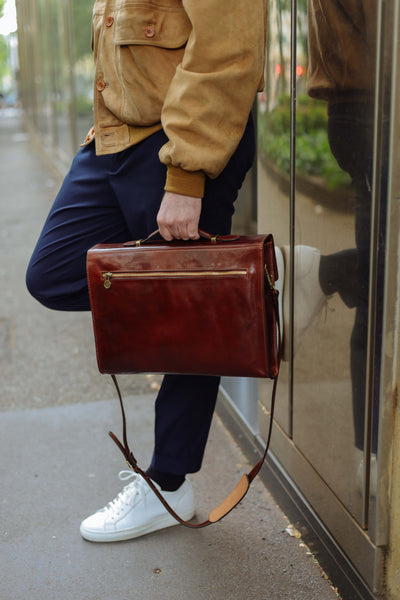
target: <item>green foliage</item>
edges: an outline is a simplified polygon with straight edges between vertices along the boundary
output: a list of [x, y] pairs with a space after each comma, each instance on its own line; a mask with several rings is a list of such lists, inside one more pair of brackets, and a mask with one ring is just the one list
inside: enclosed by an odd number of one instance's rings
[[91, 38], [91, 28], [93, 5], [92, 0], [73, 0], [72, 5], [72, 15], [74, 30], [74, 55], [75, 61], [77, 60], [86, 54], [91, 54], [91, 48], [90, 44]]
[[[325, 103], [311, 99], [306, 94], [297, 98], [296, 123], [296, 170], [300, 175], [322, 178], [327, 188], [332, 190], [347, 186], [349, 182], [349, 175], [340, 169], [330, 150], [327, 132], [328, 121]], [[259, 141], [260, 152], [283, 173], [289, 173], [290, 167], [290, 98], [285, 96], [280, 98], [276, 108], [269, 113], [260, 114], [258, 119]]]
[[0, 86], [3, 77], [9, 73], [8, 59], [9, 55], [9, 48], [6, 40], [4, 36], [0, 35]]
[[[1, 80], [8, 71], [7, 63], [8, 65], [8, 52], [9, 54], [8, 46], [4, 37], [4, 36], [0, 35], [0, 84]], [[0, 19], [3, 15], [5, 0], [0, 0]]]
[[79, 95], [75, 98], [77, 116], [81, 117], [85, 117], [92, 114], [93, 106], [93, 101], [89, 98], [85, 96]]

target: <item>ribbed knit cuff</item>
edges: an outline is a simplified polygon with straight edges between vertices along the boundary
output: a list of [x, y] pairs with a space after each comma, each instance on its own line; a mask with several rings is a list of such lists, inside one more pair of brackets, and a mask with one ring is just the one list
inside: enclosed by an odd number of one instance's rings
[[193, 172], [184, 170], [179, 167], [169, 165], [167, 168], [167, 174], [166, 183], [164, 189], [166, 191], [188, 196], [200, 198], [204, 197], [205, 175], [203, 171], [195, 171]]

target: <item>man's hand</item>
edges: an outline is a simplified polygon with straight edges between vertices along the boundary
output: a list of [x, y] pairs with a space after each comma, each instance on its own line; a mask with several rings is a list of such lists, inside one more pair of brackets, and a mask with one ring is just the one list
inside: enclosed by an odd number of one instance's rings
[[201, 198], [186, 196], [169, 192], [165, 192], [157, 217], [157, 221], [160, 233], [165, 240], [170, 241], [173, 239], [181, 239], [186, 240], [199, 238], [198, 228], [199, 224], [202, 202]]

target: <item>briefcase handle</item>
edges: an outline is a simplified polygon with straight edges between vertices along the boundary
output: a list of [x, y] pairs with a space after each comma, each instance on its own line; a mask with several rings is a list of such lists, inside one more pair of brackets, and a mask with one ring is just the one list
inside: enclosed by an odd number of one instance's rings
[[[229, 242], [233, 241], [238, 240], [240, 236], [235, 234], [222, 235], [216, 234], [211, 234], [205, 231], [200, 229], [199, 232], [200, 237], [204, 239], [209, 240], [212, 244], [216, 244], [218, 242]], [[123, 246], [127, 247], [131, 247], [135, 246], [138, 247], [157, 240], [157, 238], [161, 237], [162, 241], [167, 242], [161, 235], [159, 229], [157, 229], [150, 234], [147, 238], [125, 242]], [[178, 240], [172, 240], [173, 242]]]

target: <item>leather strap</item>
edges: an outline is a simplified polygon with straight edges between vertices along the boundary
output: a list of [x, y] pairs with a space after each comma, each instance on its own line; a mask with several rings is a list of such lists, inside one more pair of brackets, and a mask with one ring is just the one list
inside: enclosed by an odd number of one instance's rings
[[[221, 520], [224, 517], [244, 498], [252, 482], [260, 470], [264, 462], [268, 452], [272, 433], [275, 405], [278, 376], [274, 379], [271, 399], [270, 418], [269, 427], [265, 450], [261, 458], [249, 473], [243, 475], [239, 482], [222, 503], [212, 510], [209, 514], [208, 519], [203, 522], [194, 524], [184, 520], [175, 512], [162, 495], [146, 472], [139, 467], [135, 458], [128, 445], [126, 429], [126, 417], [121, 392], [115, 375], [111, 375], [113, 381], [118, 395], [121, 409], [123, 424], [123, 444], [112, 432], [108, 432], [110, 436], [119, 448], [124, 456], [129, 467], [135, 472], [142, 476], [170, 514], [181, 524], [187, 527], [195, 529], [203, 528]], [[275, 292], [273, 296], [274, 300], [274, 309], [277, 323], [279, 344], [278, 353], [279, 365], [281, 358], [281, 335], [278, 302], [278, 291], [274, 288]]]

